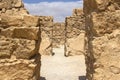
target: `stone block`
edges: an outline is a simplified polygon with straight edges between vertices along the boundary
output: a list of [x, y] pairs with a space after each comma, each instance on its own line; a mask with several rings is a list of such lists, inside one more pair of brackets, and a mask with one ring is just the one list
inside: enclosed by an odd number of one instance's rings
[[85, 54], [85, 48], [84, 50], [85, 46], [85, 33], [81, 33], [80, 35], [79, 33], [79, 36], [67, 39], [65, 44], [66, 48], [66, 50], [65, 53], [66, 51], [65, 55], [68, 56], [78, 55], [82, 55]]
[[28, 26], [37, 27], [39, 23], [39, 17], [28, 15], [24, 15], [24, 18], [23, 19], [26, 26]]
[[5, 28], [12, 27], [10, 26], [14, 27], [12, 26], [17, 27], [21, 27], [23, 25], [23, 21], [21, 16], [13, 16], [5, 15], [1, 15], [0, 19], [1, 17], [0, 21], [1, 25], [0, 23], [0, 27]]
[[33, 56], [39, 52], [35, 49], [37, 49], [36, 46], [36, 42], [33, 40], [19, 39], [14, 39], [8, 38], [2, 37], [4, 38], [0, 38], [0, 58], [11, 58], [12, 54], [13, 55], [18, 59], [29, 59]]
[[75, 16], [79, 16], [83, 15], [83, 10], [80, 8], [75, 9], [73, 10], [73, 14], [71, 15]]
[[4, 8], [8, 9], [15, 8], [13, 7], [19, 8], [23, 6], [22, 0], [1, 0], [0, 5], [0, 9]]
[[15, 28], [13, 31], [13, 33], [12, 37], [14, 38], [18, 38], [32, 40], [38, 40], [38, 28], [34, 27], [30, 28], [26, 28], [22, 27], [24, 28]]
[[41, 38], [42, 38], [39, 51], [41, 55], [51, 55], [52, 53], [52, 41], [48, 35], [43, 31], [41, 33]]
[[36, 55], [36, 57], [30, 60], [18, 59], [0, 59], [0, 80], [40, 80], [40, 56], [38, 55]]

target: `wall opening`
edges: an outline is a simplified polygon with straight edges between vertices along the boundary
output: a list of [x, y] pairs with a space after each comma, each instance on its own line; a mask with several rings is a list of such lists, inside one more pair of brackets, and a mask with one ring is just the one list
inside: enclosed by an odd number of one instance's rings
[[[85, 58], [84, 53], [85, 55], [85, 30], [84, 15], [81, 9], [74, 9], [73, 11], [73, 15], [69, 17], [66, 17], [66, 19], [64, 23], [55, 23], [53, 22], [52, 30], [51, 45], [51, 53], [47, 55], [43, 55], [45, 54], [43, 53], [41, 61], [42, 61], [41, 74], [41, 76], [46, 78], [46, 80], [60, 80], [58, 79], [65, 80], [86, 80], [86, 71]], [[78, 13], [79, 11], [79, 15]]]
[[[73, 16], [61, 14], [63, 15], [61, 16], [56, 15], [52, 17], [47, 15], [49, 15], [55, 11], [48, 12], [47, 13], [49, 14], [43, 16], [43, 14], [38, 14], [41, 12], [37, 7], [36, 9], [34, 4], [31, 4], [30, 6], [26, 3], [28, 10], [30, 10], [31, 14], [35, 14], [40, 15], [41, 25], [41, 34], [42, 40], [40, 48], [41, 59], [42, 63], [41, 68], [40, 74], [41, 72], [41, 80], [79, 80], [86, 80], [86, 71], [85, 58], [84, 54], [85, 52], [84, 47], [85, 49], [85, 32], [84, 15], [82, 10], [80, 9], [74, 9], [72, 15]], [[82, 1], [78, 1], [77, 4], [83, 4], [83, 2]], [[61, 11], [60, 7], [57, 11], [57, 13], [61, 12]], [[70, 2], [70, 3], [66, 5], [70, 5], [75, 2]], [[35, 6], [40, 6], [41, 4], [42, 3], [38, 4]], [[78, 8], [82, 7], [81, 6], [77, 7], [73, 6], [73, 7]], [[62, 7], [63, 13], [66, 13]], [[34, 9], [30, 9], [32, 5]], [[67, 17], [63, 19], [64, 16], [69, 16]], [[47, 4], [49, 3], [45, 3], [43, 4]], [[33, 10], [37, 10], [37, 12], [35, 11]], [[45, 10], [42, 12], [46, 11], [48, 10]], [[72, 8], [71, 11], [72, 13]], [[54, 19], [52, 18], [55, 17]], [[70, 12], [69, 10], [68, 12]], [[55, 6], [54, 7], [55, 9]]]

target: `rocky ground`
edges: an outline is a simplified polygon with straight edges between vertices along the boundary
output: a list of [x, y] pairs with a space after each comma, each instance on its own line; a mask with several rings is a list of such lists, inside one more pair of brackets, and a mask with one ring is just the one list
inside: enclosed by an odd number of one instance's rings
[[41, 73], [41, 80], [85, 80], [86, 69], [85, 64], [85, 60], [83, 55], [76, 56], [64, 57], [64, 47], [62, 46], [59, 48], [54, 48], [53, 51], [55, 54], [54, 56], [42, 56], [41, 62], [42, 60]]

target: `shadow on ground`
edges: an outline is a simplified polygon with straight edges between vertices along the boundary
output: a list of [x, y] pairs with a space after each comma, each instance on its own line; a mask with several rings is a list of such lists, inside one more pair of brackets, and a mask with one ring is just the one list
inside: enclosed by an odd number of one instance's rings
[[46, 78], [44, 77], [40, 77], [40, 80], [46, 80]]
[[79, 76], [79, 80], [86, 80], [86, 76]]

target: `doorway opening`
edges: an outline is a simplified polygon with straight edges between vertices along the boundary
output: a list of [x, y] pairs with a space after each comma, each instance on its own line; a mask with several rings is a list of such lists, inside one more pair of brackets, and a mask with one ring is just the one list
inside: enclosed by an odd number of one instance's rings
[[[52, 28], [52, 34], [51, 43], [52, 41], [51, 52], [53, 54], [49, 55], [42, 55], [42, 59], [41, 76], [46, 78], [44, 79], [47, 80], [86, 80], [86, 71], [85, 58], [84, 54], [85, 52], [84, 47], [85, 49], [85, 29], [84, 18], [84, 14], [83, 14], [81, 9], [74, 9], [73, 11], [73, 15], [69, 17], [66, 17], [65, 23], [52, 23], [54, 24]], [[79, 12], [80, 14], [77, 13]]]
[[[73, 15], [65, 18], [65, 22], [62, 21], [58, 22], [53, 22], [53, 17], [47, 15], [54, 12], [50, 11], [45, 13], [49, 13], [45, 16], [40, 16], [41, 24], [41, 34], [42, 40], [40, 48], [40, 54], [42, 55], [41, 60], [41, 70], [40, 72], [41, 80], [86, 80], [86, 71], [85, 58], [84, 54], [85, 52], [84, 47], [85, 49], [85, 24], [83, 11], [80, 9], [74, 9], [72, 14]], [[34, 11], [32, 14], [42, 15], [37, 12], [42, 12], [37, 8], [33, 9], [38, 11]], [[63, 10], [64, 11], [61, 12], [66, 13], [67, 10], [65, 10], [59, 8], [59, 10]], [[31, 5], [27, 7], [29, 11], [31, 7], [32, 6], [35, 7], [32, 5]], [[58, 20], [63, 17], [63, 16], [61, 17], [57, 17], [57, 21]], [[83, 2], [78, 2], [78, 4], [83, 4]], [[73, 3], [68, 4], [71, 5], [73, 5]], [[41, 5], [39, 4], [35, 6], [37, 6]], [[30, 13], [32, 11], [31, 9]], [[59, 12], [58, 10], [57, 13]], [[66, 16], [68, 15], [63, 15]], [[69, 6], [68, 8], [70, 8]], [[45, 15], [44, 13], [43, 15]], [[64, 20], [63, 18], [62, 20]]]

